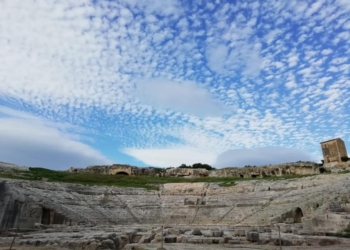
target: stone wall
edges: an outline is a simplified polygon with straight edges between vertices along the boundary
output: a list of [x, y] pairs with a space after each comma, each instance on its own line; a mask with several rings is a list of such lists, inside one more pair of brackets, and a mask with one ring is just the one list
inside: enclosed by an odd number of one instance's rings
[[322, 172], [322, 165], [312, 162], [294, 162], [292, 163], [287, 163], [275, 165], [262, 166], [258, 167], [238, 168], [227, 168], [210, 171], [209, 176], [218, 177], [224, 177], [231, 176], [243, 178], [258, 178], [272, 176], [279, 176], [291, 174], [292, 175], [305, 175], [318, 174]]
[[325, 169], [322, 165], [312, 162], [294, 162], [290, 163], [246, 168], [227, 168], [209, 171], [205, 169], [183, 168], [172, 168], [164, 169], [148, 167], [149, 168], [139, 168], [134, 166], [115, 164], [111, 165], [89, 166], [85, 169], [79, 168], [70, 168], [68, 172], [87, 172], [99, 174], [112, 174], [110, 175], [121, 174], [137, 176], [143, 175], [146, 176], [162, 176], [185, 177], [226, 177], [231, 176], [243, 178], [258, 178], [270, 176], [279, 176], [288, 174], [295, 175], [309, 175], [323, 173]]
[[209, 171], [205, 169], [184, 168], [183, 168], [169, 168], [171, 169], [167, 169], [165, 173], [165, 176], [184, 177], [205, 177], [209, 176]]
[[119, 175], [117, 174], [123, 175], [127, 175], [138, 176], [142, 175], [149, 176], [163, 176], [165, 171], [160, 171], [161, 169], [154, 168], [150, 167], [146, 168], [139, 168], [134, 166], [118, 164], [114, 164], [112, 165], [97, 165], [89, 166], [86, 168], [75, 168], [71, 167], [68, 171], [68, 172], [75, 173], [87, 172], [89, 173], [100, 174]]

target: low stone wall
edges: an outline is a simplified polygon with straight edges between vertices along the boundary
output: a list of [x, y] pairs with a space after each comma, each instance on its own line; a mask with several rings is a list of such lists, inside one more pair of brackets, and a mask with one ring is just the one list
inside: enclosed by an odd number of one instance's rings
[[161, 169], [151, 168], [152, 167], [145, 168], [141, 168], [133, 166], [127, 165], [118, 164], [115, 164], [111, 165], [97, 165], [89, 166], [86, 168], [74, 168], [72, 167], [67, 171], [73, 173], [78, 173], [85, 172], [97, 174], [118, 175], [125, 175], [138, 176], [142, 175], [147, 176], [162, 176], [164, 175], [163, 171], [158, 171]]
[[338, 172], [348, 170], [350, 170], [350, 161], [346, 162], [340, 163], [328, 163], [323, 165], [313, 162], [295, 162], [273, 165], [269, 165], [256, 167], [240, 168], [235, 167], [213, 170], [209, 171], [205, 169], [183, 168], [172, 168], [164, 169], [148, 167], [146, 168], [141, 168], [133, 166], [120, 164], [106, 165], [101, 165], [89, 166], [85, 169], [81, 168], [71, 168], [67, 171], [74, 173], [75, 172], [87, 172], [99, 174], [107, 174], [114, 175], [119, 174], [137, 176], [154, 176], [193, 177], [230, 177], [228, 176], [244, 178], [258, 178], [274, 176], [291, 175], [309, 175], [318, 174], [326, 172]]
[[184, 177], [205, 177], [209, 176], [209, 171], [205, 169], [201, 169], [185, 168], [169, 168], [171, 169], [167, 169], [165, 173], [165, 176]]
[[308, 175], [321, 173], [322, 165], [312, 162], [295, 162], [293, 163], [289, 163], [274, 165], [262, 166], [258, 167], [238, 168], [227, 168], [216, 170], [210, 171], [209, 176], [214, 177], [226, 177], [231, 176], [243, 178], [258, 178], [272, 176], [280, 176], [289, 174], [298, 175]]

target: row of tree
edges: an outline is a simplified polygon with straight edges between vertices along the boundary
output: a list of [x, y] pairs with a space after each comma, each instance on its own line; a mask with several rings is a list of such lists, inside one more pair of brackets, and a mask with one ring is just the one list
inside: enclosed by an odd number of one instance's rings
[[215, 170], [215, 168], [207, 164], [197, 163], [196, 163], [192, 165], [181, 164], [183, 165], [179, 166], [179, 168], [195, 168], [193, 169], [199, 168], [203, 168], [207, 170]]

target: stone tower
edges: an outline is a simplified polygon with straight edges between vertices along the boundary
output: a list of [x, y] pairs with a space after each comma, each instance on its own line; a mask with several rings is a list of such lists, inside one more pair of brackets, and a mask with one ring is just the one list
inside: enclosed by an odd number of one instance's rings
[[325, 164], [326, 163], [335, 162], [340, 162], [348, 157], [345, 145], [343, 140], [339, 138], [336, 138], [331, 140], [325, 141], [320, 143], [321, 145], [323, 155]]

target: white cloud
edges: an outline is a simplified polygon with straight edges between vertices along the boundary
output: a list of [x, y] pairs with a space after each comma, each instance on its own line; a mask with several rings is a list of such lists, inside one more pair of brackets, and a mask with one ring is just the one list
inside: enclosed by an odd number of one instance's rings
[[58, 124], [46, 121], [42, 119], [29, 115], [25, 113], [0, 106], [0, 157], [1, 161], [9, 162], [24, 166], [43, 167], [54, 169], [65, 170], [72, 166], [75, 167], [85, 167], [94, 164], [105, 164], [112, 162], [96, 150], [79, 140], [86, 140], [85, 136], [81, 137], [79, 134], [68, 132], [76, 128], [67, 124]]
[[181, 148], [173, 148], [151, 149], [125, 149], [123, 152], [151, 166], [166, 167], [177, 167], [184, 163], [184, 164], [191, 165], [195, 163], [201, 163], [212, 164], [215, 159], [215, 154], [209, 152], [194, 148], [188, 148], [185, 147]]
[[298, 56], [294, 55], [295, 56], [291, 56], [288, 60], [289, 64], [289, 67], [293, 67], [297, 65], [298, 61]]
[[[56, 133], [70, 143], [91, 140], [96, 134], [105, 136], [110, 143], [119, 147], [143, 149], [177, 149], [190, 148], [216, 155], [230, 148], [241, 148], [274, 146], [303, 148], [313, 151], [319, 150], [317, 143], [323, 135], [331, 138], [338, 130], [346, 131], [350, 124], [348, 108], [350, 100], [344, 93], [349, 93], [348, 74], [350, 70], [349, 58], [343, 56], [350, 53], [347, 29], [349, 0], [337, 0], [330, 4], [322, 4], [318, 1], [303, 3], [299, 1], [238, 1], [235, 5], [221, 1], [214, 4], [203, 5], [199, 2], [150, 0], [90, 1], [1, 0], [0, 5], [0, 104], [40, 116], [46, 119], [17, 117], [15, 122], [29, 120], [29, 126], [40, 135], [36, 128], [41, 128], [55, 138]], [[3, 116], [13, 119], [12, 114], [2, 108]], [[135, 101], [134, 82], [141, 102]], [[350, 140], [349, 134], [345, 134], [344, 140]]]
[[137, 82], [135, 95], [143, 103], [161, 109], [169, 109], [175, 111], [192, 114], [200, 117], [207, 116], [221, 116], [227, 111], [222, 102], [214, 98], [210, 92], [206, 88], [198, 86], [197, 84], [187, 81], [183, 82], [179, 82], [163, 79], [151, 79], [147, 80], [141, 80]]
[[241, 149], [229, 150], [219, 155], [216, 160], [214, 166], [221, 168], [226, 167], [243, 167], [246, 165], [255, 165], [257, 166], [273, 164], [279, 164], [288, 162], [305, 161], [318, 161], [320, 160], [308, 153], [301, 150], [290, 148], [281, 148], [268, 147], [264, 148]]

